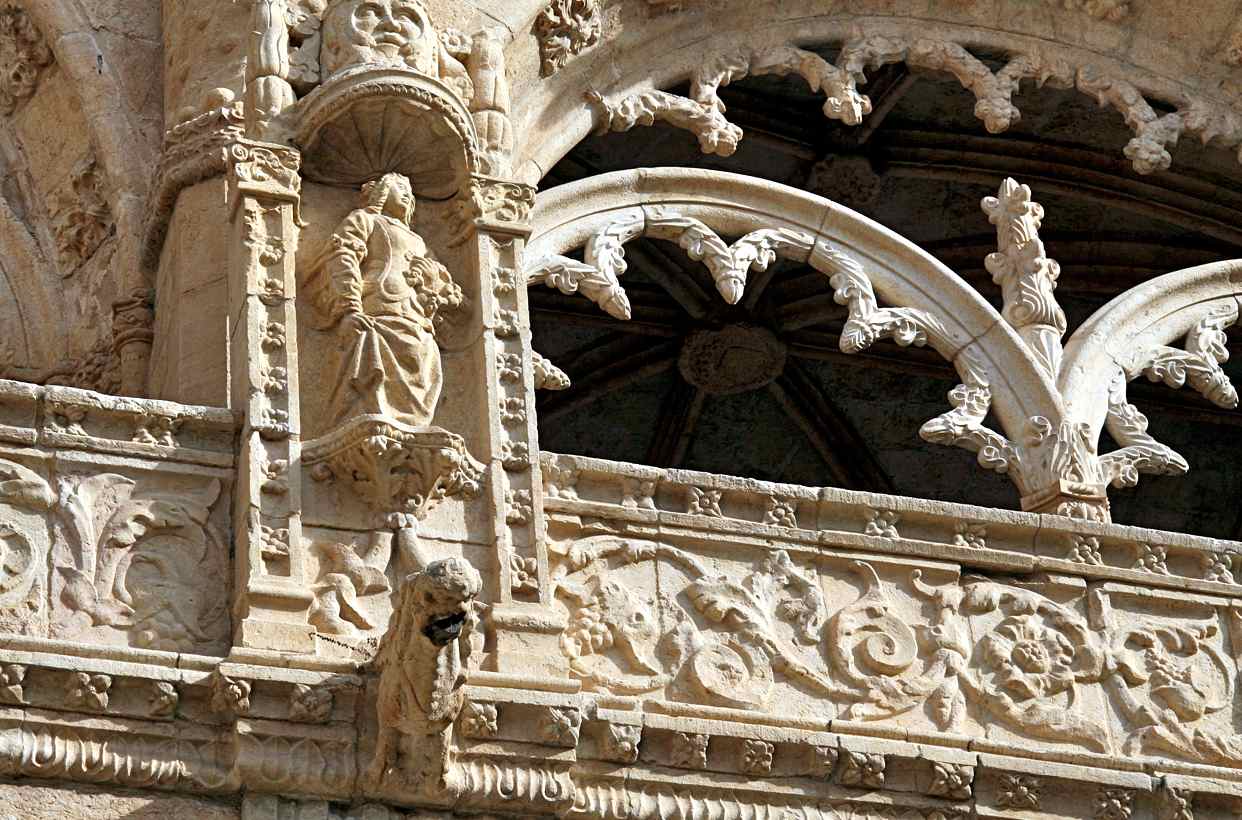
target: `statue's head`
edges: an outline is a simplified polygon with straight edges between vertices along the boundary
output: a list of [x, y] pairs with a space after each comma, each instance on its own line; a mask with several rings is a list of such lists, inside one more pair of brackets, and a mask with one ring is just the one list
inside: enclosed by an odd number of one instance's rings
[[410, 68], [430, 76], [438, 76], [439, 56], [439, 39], [427, 12], [419, 0], [332, 0], [324, 12], [321, 62], [326, 76], [355, 65], [372, 63], [397, 65]]
[[362, 186], [362, 203], [364, 207], [375, 212], [390, 215], [408, 225], [412, 222], [416, 206], [416, 202], [409, 179], [400, 173], [388, 173]]

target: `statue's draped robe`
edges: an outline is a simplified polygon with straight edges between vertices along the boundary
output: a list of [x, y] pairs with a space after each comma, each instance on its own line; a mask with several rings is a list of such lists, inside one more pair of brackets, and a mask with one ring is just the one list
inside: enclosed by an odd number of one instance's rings
[[353, 211], [334, 232], [329, 246], [314, 266], [314, 279], [310, 284], [312, 297], [332, 326], [350, 314], [366, 316], [361, 323], [345, 323], [341, 334], [341, 360], [328, 404], [332, 426], [362, 415], [377, 414], [411, 426], [428, 425], [432, 420], [443, 385], [440, 353], [434, 337], [433, 315], [438, 304], [454, 287], [445, 269], [431, 257], [422, 238], [397, 219], [366, 208]]

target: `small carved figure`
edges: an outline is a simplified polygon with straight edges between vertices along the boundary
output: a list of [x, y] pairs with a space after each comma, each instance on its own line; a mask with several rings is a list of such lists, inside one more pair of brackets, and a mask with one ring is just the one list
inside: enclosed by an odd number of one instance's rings
[[326, 249], [312, 266], [304, 286], [329, 327], [338, 327], [345, 352], [330, 402], [330, 423], [334, 426], [357, 416], [379, 415], [414, 427], [430, 424], [443, 386], [440, 353], [435, 337], [436, 321], [440, 309], [460, 307], [464, 296], [443, 265], [434, 259], [422, 238], [410, 228], [416, 204], [408, 178], [391, 172], [362, 187], [362, 207], [351, 212], [336, 229]]
[[369, 777], [375, 783], [394, 773], [416, 787], [429, 772], [443, 772], [447, 753], [446, 744], [437, 740], [456, 718], [463, 705], [466, 664], [470, 651], [470, 638], [478, 623], [475, 600], [483, 585], [480, 576], [468, 561], [454, 557], [433, 562], [424, 570], [405, 577], [390, 625], [380, 644], [375, 663], [380, 672], [376, 707], [379, 735]]

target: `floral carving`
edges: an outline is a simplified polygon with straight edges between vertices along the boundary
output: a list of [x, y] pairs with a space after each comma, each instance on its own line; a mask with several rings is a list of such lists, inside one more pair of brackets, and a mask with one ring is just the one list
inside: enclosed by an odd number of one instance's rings
[[987, 547], [987, 530], [984, 525], [967, 522], [958, 522], [955, 526], [953, 545], [976, 549], [983, 549]]
[[642, 731], [642, 726], [609, 722], [605, 726], [602, 738], [601, 754], [604, 758], [613, 762], [628, 764], [634, 763], [638, 760]]
[[1231, 584], [1236, 583], [1233, 573], [1235, 554], [1227, 551], [1204, 553], [1201, 558], [1204, 570], [1204, 579], [1213, 582]]
[[696, 769], [705, 769], [707, 765], [707, 752], [710, 739], [709, 735], [683, 732], [672, 732], [670, 739], [670, 764], [676, 767]]
[[334, 702], [334, 694], [331, 688], [327, 686], [320, 686], [314, 687], [303, 684], [295, 684], [289, 700], [289, 719], [293, 721], [311, 723], [325, 723], [331, 715]]
[[1100, 543], [1098, 537], [1092, 536], [1073, 535], [1071, 539], [1071, 547], [1067, 556], [1068, 561], [1095, 566], [1102, 566], [1104, 562], [1100, 552]]
[[886, 760], [882, 754], [859, 752], [848, 750], [842, 750], [840, 758], [841, 762], [841, 768], [839, 774], [839, 782], [843, 785], [847, 786], [871, 788], [882, 788], [885, 781]]
[[997, 803], [998, 807], [1020, 810], [1037, 810], [1040, 805], [1040, 794], [1042, 787], [1042, 781], [1037, 777], [1025, 775], [1001, 773], [998, 780]]
[[743, 743], [740, 767], [744, 773], [755, 775], [768, 775], [772, 769], [774, 753], [774, 744], [761, 740], [751, 740], [747, 739]]
[[722, 491], [705, 489], [697, 487], [690, 487], [687, 513], [693, 515], [700, 515], [718, 518], [724, 517], [720, 507]]
[[498, 707], [493, 703], [467, 700], [458, 719], [463, 735], [470, 738], [483, 739], [489, 739], [495, 737], [498, 733]]
[[624, 509], [641, 509], [652, 510], [656, 509], [654, 498], [656, 480], [627, 477], [622, 480], [622, 495], [621, 504]]
[[931, 765], [932, 778], [928, 788], [928, 793], [933, 796], [942, 797], [958, 800], [968, 800], [972, 795], [972, 784], [974, 779], [975, 769], [972, 765], [948, 763], [933, 761]]
[[218, 670], [213, 674], [211, 705], [216, 712], [227, 717], [245, 716], [249, 714], [251, 703], [251, 683], [243, 679], [230, 678]]
[[569, 60], [599, 42], [602, 27], [601, 12], [598, 0], [553, 0], [541, 11], [535, 22], [535, 33], [538, 38], [542, 57], [542, 74], [549, 77], [565, 66]]
[[533, 507], [532, 495], [530, 490], [517, 490], [510, 488], [505, 490], [506, 523], [517, 526], [521, 526], [530, 523]]
[[68, 706], [101, 712], [106, 710], [109, 703], [112, 678], [104, 674], [91, 674], [83, 672], [77, 672], [72, 675], [66, 686], [66, 701]]
[[157, 414], [145, 414], [139, 421], [132, 438], [133, 442], [163, 447], [177, 447], [175, 433], [180, 424], [179, 419]]
[[546, 744], [571, 748], [577, 746], [581, 724], [581, 714], [578, 709], [569, 707], [548, 707], [543, 710], [539, 727], [539, 735]]
[[1169, 571], [1167, 564], [1167, 549], [1163, 546], [1146, 543], [1137, 543], [1136, 548], [1136, 558], [1134, 568], [1139, 570], [1157, 574], [1168, 575]]
[[577, 500], [578, 496], [576, 486], [579, 479], [579, 471], [574, 467], [545, 462], [541, 467], [544, 490], [550, 498], [558, 498], [568, 500]]
[[1122, 789], [1102, 788], [1098, 793], [1096, 798], [1095, 813], [1096, 820], [1129, 820], [1133, 811], [1133, 796], [1130, 791]]
[[796, 506], [793, 501], [779, 498], [775, 496], [769, 496], [767, 500], [767, 506], [764, 517], [764, 523], [778, 526], [791, 527], [797, 527]]
[[507, 427], [514, 427], [525, 423], [527, 416], [525, 401], [522, 397], [507, 397], [500, 400], [499, 413], [501, 423]]
[[525, 442], [506, 441], [502, 444], [501, 455], [502, 464], [505, 470], [514, 471], [525, 470], [530, 464], [529, 445]]
[[35, 93], [42, 70], [52, 63], [53, 55], [42, 34], [34, 25], [26, 11], [12, 1], [0, 5], [0, 66], [4, 67], [0, 74], [0, 114], [12, 114], [19, 103], [31, 97]]
[[149, 713], [152, 717], [161, 718], [172, 718], [176, 713], [180, 698], [177, 688], [173, 683], [166, 681], [154, 681], [151, 685], [148, 700]]
[[534, 557], [525, 557], [516, 552], [511, 550], [509, 554], [510, 586], [512, 592], [516, 594], [537, 593], [539, 588], [538, 573], [538, 560]]

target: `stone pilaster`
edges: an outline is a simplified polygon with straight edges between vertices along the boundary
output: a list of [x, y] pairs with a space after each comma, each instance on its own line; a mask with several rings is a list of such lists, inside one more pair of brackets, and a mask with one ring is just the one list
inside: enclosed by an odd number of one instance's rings
[[230, 368], [230, 407], [242, 417], [235, 498], [237, 599], [235, 604], [236, 646], [250, 648], [313, 652], [315, 631], [305, 621], [311, 598], [307, 585], [305, 558], [301, 535], [300, 426], [296, 329], [294, 252], [299, 235], [300, 155], [286, 147], [243, 140], [230, 146], [228, 171], [231, 225], [229, 266]]

